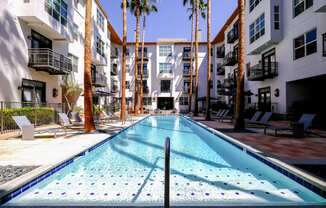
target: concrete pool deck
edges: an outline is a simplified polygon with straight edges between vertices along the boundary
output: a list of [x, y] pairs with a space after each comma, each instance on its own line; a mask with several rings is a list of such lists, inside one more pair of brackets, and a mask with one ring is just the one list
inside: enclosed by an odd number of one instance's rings
[[31, 167], [38, 167], [33, 170], [5, 183], [0, 185], [0, 197], [29, 181], [41, 174], [82, 152], [97, 144], [125, 128], [145, 117], [143, 116], [138, 117], [134, 117], [133, 121], [129, 121], [124, 124], [118, 121], [112, 122], [99, 126], [97, 132], [86, 134], [80, 131], [73, 130], [68, 132], [67, 135], [59, 136], [56, 138], [45, 138], [39, 137], [32, 140], [23, 140], [19, 138], [0, 139], [0, 166], [15, 166], [20, 167], [24, 166]]

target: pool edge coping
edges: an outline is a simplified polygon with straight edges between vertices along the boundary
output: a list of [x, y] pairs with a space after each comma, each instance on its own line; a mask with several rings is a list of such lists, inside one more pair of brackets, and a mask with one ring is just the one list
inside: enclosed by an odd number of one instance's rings
[[[108, 141], [112, 139], [121, 133], [132, 127], [142, 121], [151, 116], [152, 115], [147, 115], [134, 122], [130, 125], [113, 134], [112, 134], [105, 138], [95, 143], [88, 147], [84, 148], [76, 153], [74, 153], [69, 157], [56, 162], [54, 164], [41, 166], [31, 171], [1, 185], [5, 187], [8, 186], [7, 190], [1, 190], [2, 192], [0, 195], [0, 207], [13, 198], [42, 181], [68, 165], [73, 162], [80, 157], [85, 155], [85, 154], [94, 150], [101, 146]], [[13, 185], [10, 184], [13, 183]]]
[[[237, 148], [245, 152], [249, 155], [260, 161], [266, 165], [270, 167], [292, 180], [293, 180], [306, 188], [316, 194], [326, 199], [326, 182], [297, 168], [278, 159], [266, 156], [264, 156], [262, 151], [256, 149], [233, 138], [227, 135], [200, 122], [195, 120], [189, 116], [179, 115], [185, 118], [189, 121], [199, 126], [213, 134], [219, 136], [225, 141]], [[319, 190], [315, 190], [317, 187]]]

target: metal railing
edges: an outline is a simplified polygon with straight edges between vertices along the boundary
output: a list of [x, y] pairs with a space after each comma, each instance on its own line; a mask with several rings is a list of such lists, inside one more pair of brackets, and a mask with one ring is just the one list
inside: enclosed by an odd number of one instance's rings
[[92, 84], [95, 86], [103, 87], [107, 86], [107, 78], [103, 71], [101, 70], [94, 70], [96, 71], [92, 71]]
[[247, 71], [247, 76], [249, 81], [261, 81], [265, 79], [272, 78], [278, 75], [278, 63], [276, 62], [269, 62], [262, 64], [264, 63], [260, 62], [259, 63], [255, 65], [248, 68]]
[[216, 54], [217, 58], [224, 58], [225, 56], [225, 47], [223, 46], [219, 47], [217, 47]]
[[237, 26], [234, 26], [231, 31], [228, 32], [227, 37], [227, 43], [234, 43], [239, 37], [238, 29]]
[[164, 206], [165, 208], [169, 208], [170, 206], [170, 139], [168, 136], [165, 141], [165, 146], [164, 150], [165, 156], [164, 161], [165, 159], [164, 172]]
[[28, 48], [29, 56], [29, 62], [28, 64], [29, 66], [40, 70], [49, 72], [51, 74], [67, 74], [71, 72], [72, 70], [72, 60], [67, 57], [61, 54], [57, 53], [50, 49], [46, 48], [30, 48], [29, 50]]
[[44, 103], [22, 102], [14, 102], [0, 101], [0, 134], [8, 133], [15, 131], [19, 129], [15, 122], [12, 118], [12, 116], [26, 116], [30, 121], [30, 122], [36, 126], [48, 125], [49, 124], [54, 124], [58, 122], [58, 112], [65, 112], [64, 106], [60, 103]]
[[226, 66], [233, 66], [238, 63], [237, 51], [232, 51], [226, 54], [224, 59], [223, 61], [223, 65]]

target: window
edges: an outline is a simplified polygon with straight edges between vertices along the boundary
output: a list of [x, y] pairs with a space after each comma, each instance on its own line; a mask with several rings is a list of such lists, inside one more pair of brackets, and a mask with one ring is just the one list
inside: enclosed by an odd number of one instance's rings
[[97, 24], [102, 30], [103, 32], [104, 30], [104, 17], [100, 11], [101, 10], [97, 9]]
[[190, 85], [190, 81], [188, 80], [184, 80], [183, 85], [183, 91], [185, 92], [189, 92]]
[[314, 53], [317, 52], [317, 31], [318, 30], [314, 29], [294, 39], [294, 59], [298, 59], [309, 55]]
[[189, 98], [187, 97], [180, 97], [179, 104], [183, 106], [187, 106], [189, 103]]
[[152, 98], [150, 97], [143, 97], [143, 105], [148, 106], [152, 105]]
[[169, 93], [171, 90], [171, 81], [169, 80], [161, 80], [161, 92], [164, 93]]
[[302, 13], [309, 8], [313, 6], [313, 0], [293, 0], [293, 16], [295, 17]]
[[[143, 75], [147, 75], [148, 74], [147, 63], [143, 63]], [[138, 75], [140, 75], [141, 71], [141, 63], [139, 63], [138, 66]]]
[[[142, 47], [139, 47], [138, 49], [139, 55], [140, 59], [142, 55]], [[144, 57], [147, 57], [147, 47], [144, 47]]]
[[125, 84], [126, 85], [126, 89], [130, 89], [130, 81], [126, 81]]
[[104, 53], [105, 43], [99, 38], [101, 37], [97, 36], [97, 40], [96, 47], [97, 53], [104, 57], [105, 57], [105, 51]]
[[323, 47], [323, 56], [326, 57], [326, 34], [325, 32], [322, 36], [322, 40], [323, 42], [322, 41]]
[[172, 64], [170, 63], [160, 63], [159, 66], [160, 73], [172, 73]]
[[265, 17], [263, 13], [255, 22], [250, 25], [249, 30], [250, 43], [254, 43], [253, 42], [258, 39], [265, 34]]
[[255, 7], [259, 5], [258, 4], [262, 1], [260, 0], [250, 0], [249, 5], [249, 10], [250, 12], [254, 10]]
[[280, 28], [280, 7], [277, 5], [275, 5], [274, 8], [274, 28], [275, 30], [279, 30]]
[[62, 24], [62, 25], [67, 26], [67, 20], [68, 12], [67, 14], [68, 8], [68, 7], [67, 3], [63, 0], [46, 0], [45, 3], [45, 9], [51, 16]]
[[126, 50], [126, 56], [130, 56], [130, 51], [128, 47]]
[[183, 74], [184, 74], [188, 75], [190, 71], [190, 64], [188, 63], [184, 63], [183, 68]]
[[126, 64], [126, 73], [130, 73], [130, 65], [128, 64]]
[[172, 46], [168, 45], [170, 46], [159, 46], [159, 56], [168, 56], [172, 55]]
[[43, 82], [32, 80], [23, 79], [22, 82], [22, 102], [44, 103], [46, 102], [46, 86], [45, 82]]
[[71, 60], [72, 62], [72, 71], [74, 72], [78, 72], [78, 57], [75, 56], [69, 53], [68, 56]]

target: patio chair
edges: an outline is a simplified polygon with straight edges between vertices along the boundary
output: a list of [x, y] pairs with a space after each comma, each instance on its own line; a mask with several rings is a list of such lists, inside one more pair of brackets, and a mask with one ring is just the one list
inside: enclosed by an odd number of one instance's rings
[[60, 121], [60, 125], [65, 129], [72, 127], [73, 125], [70, 121], [69, 116], [68, 118], [67, 114], [63, 113], [58, 113]]
[[218, 117], [216, 118], [220, 121], [222, 121], [222, 119], [224, 119], [225, 117], [225, 120], [228, 115], [230, 111], [231, 110], [224, 110], [222, 114], [221, 112], [221, 115]]
[[269, 126], [269, 123], [268, 122], [273, 114], [272, 112], [265, 112], [261, 119], [259, 121], [251, 122], [247, 123], [254, 126], [252, 127], [264, 127]]
[[78, 112], [71, 112], [71, 120], [70, 118], [71, 123], [75, 126], [84, 125], [84, 123]]
[[245, 119], [245, 122], [248, 124], [256, 122], [258, 122], [258, 120], [262, 113], [261, 111], [257, 111], [252, 117], [251, 119]]
[[215, 111], [211, 110], [210, 113], [211, 111], [211, 115], [212, 117], [216, 117], [220, 116], [220, 115], [223, 110], [224, 109], [219, 109], [221, 110]]
[[223, 115], [220, 119], [220, 122], [224, 123], [225, 122], [232, 122], [234, 118], [234, 115], [232, 114], [230, 115], [228, 111], [227, 113]]
[[303, 126], [303, 131], [304, 133], [307, 132], [308, 128], [311, 127], [313, 119], [315, 118], [315, 114], [303, 114], [299, 120], [298, 122], [290, 123], [290, 125], [288, 126], [282, 126], [270, 125], [265, 127], [264, 132], [265, 136], [267, 134], [267, 130], [269, 129], [274, 130], [274, 135], [277, 136], [278, 131], [286, 131], [295, 133], [295, 125], [298, 124], [302, 124]]
[[212, 111], [212, 113], [215, 113], [213, 114], [212, 115], [213, 120], [214, 119], [218, 119], [223, 115], [226, 110], [224, 109], [222, 109], [217, 112]]
[[24, 140], [30, 140], [34, 139], [34, 134], [52, 133], [54, 133], [54, 138], [56, 138], [57, 131], [59, 131], [59, 129], [58, 128], [54, 128], [42, 130], [35, 130], [33, 125], [26, 116], [12, 116], [12, 118], [18, 126], [20, 129], [23, 141]]

